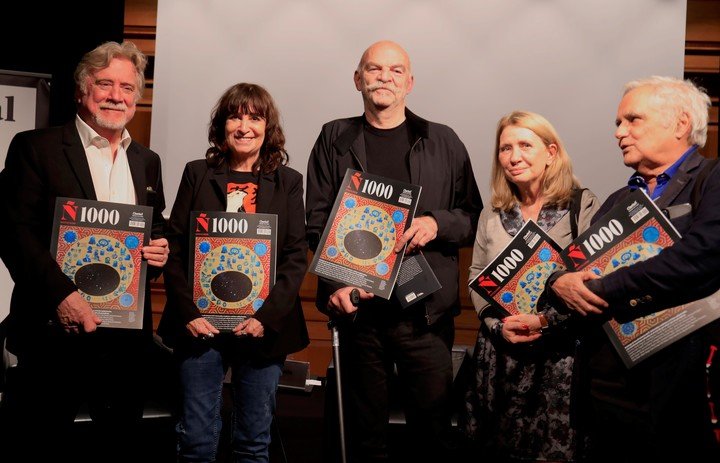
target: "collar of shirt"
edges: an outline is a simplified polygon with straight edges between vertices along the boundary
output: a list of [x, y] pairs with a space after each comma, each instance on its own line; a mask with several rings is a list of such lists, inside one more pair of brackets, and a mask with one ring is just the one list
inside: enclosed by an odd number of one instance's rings
[[128, 130], [123, 130], [121, 140], [116, 152], [113, 154], [109, 141], [95, 131], [78, 116], [75, 122], [85, 153], [93, 184], [96, 200], [130, 204], [135, 204], [137, 200], [127, 155], [127, 148], [131, 142]]
[[[105, 138], [101, 136], [84, 121], [81, 119], [79, 115], [76, 115], [75, 124], [83, 146], [86, 149], [91, 146], [102, 148], [109, 145], [109, 141]], [[132, 140], [127, 129], [123, 129], [120, 144], [126, 151]]]
[[[651, 195], [651, 199], [655, 200], [660, 197], [670, 180], [678, 170], [681, 164], [685, 161], [688, 156], [698, 148], [697, 145], [693, 145], [683, 153], [681, 157], [667, 169], [656, 178], [656, 185]], [[633, 191], [639, 188], [643, 189], [647, 194], [648, 190], [648, 186], [646, 181], [639, 173], [635, 172], [628, 180], [628, 186]]]

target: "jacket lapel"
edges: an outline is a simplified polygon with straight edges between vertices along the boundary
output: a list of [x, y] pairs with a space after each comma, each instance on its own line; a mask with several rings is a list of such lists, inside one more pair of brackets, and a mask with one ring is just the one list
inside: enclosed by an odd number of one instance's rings
[[[360, 170], [367, 171], [367, 162], [363, 131], [364, 115], [352, 119], [352, 123], [338, 138], [333, 144], [335, 148], [340, 155], [345, 155], [349, 154], [354, 156], [359, 165]], [[340, 182], [344, 178], [345, 172], [337, 172], [336, 178], [340, 178]]]
[[275, 189], [275, 176], [272, 174], [264, 174], [260, 176], [257, 201], [256, 212], [266, 212], [270, 210], [270, 204], [271, 204]]
[[224, 162], [215, 168], [210, 177], [210, 181], [215, 191], [222, 206], [222, 211], [227, 210], [227, 194], [228, 172], [228, 162]]
[[126, 153], [136, 195], [136, 202], [140, 205], [147, 205], [147, 188], [152, 189], [152, 186], [146, 184], [147, 180], [143, 160], [136, 143], [132, 141]]
[[657, 206], [661, 209], [672, 205], [677, 197], [690, 182], [694, 176], [690, 173], [694, 170], [701, 164], [703, 157], [695, 151], [684, 162], [670, 180], [668, 185], [656, 202]]
[[410, 182], [413, 184], [419, 185], [421, 181], [421, 171], [422, 167], [419, 157], [412, 154], [421, 139], [429, 139], [429, 122], [416, 115], [406, 108], [405, 112], [408, 128], [412, 136], [413, 141], [409, 158], [410, 178]]
[[73, 121], [65, 125], [63, 129], [63, 149], [65, 154], [86, 199], [95, 200], [97, 199], [86, 154], [78, 133], [73, 118]]
[[[367, 156], [365, 148], [365, 139], [364, 135], [361, 130], [356, 138], [353, 141], [350, 147], [351, 152], [354, 154], [357, 160], [360, 165], [360, 170], [367, 171]], [[346, 172], [341, 172], [341, 178], [343, 178]]]

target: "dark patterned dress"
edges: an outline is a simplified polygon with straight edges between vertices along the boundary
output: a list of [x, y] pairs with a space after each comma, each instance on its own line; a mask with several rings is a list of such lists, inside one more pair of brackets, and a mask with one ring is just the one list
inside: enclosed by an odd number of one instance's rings
[[[542, 338], [534, 342], [512, 345], [502, 338], [500, 322], [501, 315], [489, 308], [480, 313], [481, 325], [473, 357], [477, 368], [466, 397], [466, 406], [463, 427], [486, 454], [478, 461], [550, 461], [567, 462], [576, 461], [577, 436], [570, 426], [570, 406], [571, 384], [575, 343], [567, 319], [551, 308], [543, 312], [550, 321], [550, 329], [543, 330]], [[513, 211], [499, 213], [502, 226], [512, 238], [525, 224], [518, 206]], [[548, 208], [541, 209], [537, 224], [547, 232], [567, 213], [567, 209]]]

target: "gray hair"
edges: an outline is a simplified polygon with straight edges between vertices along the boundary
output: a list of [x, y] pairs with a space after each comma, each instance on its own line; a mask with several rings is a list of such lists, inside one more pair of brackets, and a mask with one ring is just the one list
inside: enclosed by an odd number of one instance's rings
[[668, 113], [668, 118], [679, 116], [683, 112], [688, 113], [691, 124], [691, 130], [688, 136], [688, 142], [702, 147], [706, 144], [709, 112], [711, 101], [704, 88], [696, 86], [692, 81], [672, 77], [656, 76], [632, 81], [627, 83], [624, 88], [624, 95], [633, 90], [640, 87], [652, 87], [654, 95], [662, 100]]
[[144, 73], [147, 62], [147, 58], [137, 47], [133, 42], [127, 41], [120, 43], [110, 41], [102, 44], [91, 51], [85, 54], [79, 63], [74, 73], [74, 78], [77, 90], [83, 94], [87, 94], [86, 81], [89, 76], [100, 70], [107, 68], [112, 60], [119, 57], [127, 59], [134, 65], [136, 72], [136, 103], [142, 96], [145, 85], [145, 80]]

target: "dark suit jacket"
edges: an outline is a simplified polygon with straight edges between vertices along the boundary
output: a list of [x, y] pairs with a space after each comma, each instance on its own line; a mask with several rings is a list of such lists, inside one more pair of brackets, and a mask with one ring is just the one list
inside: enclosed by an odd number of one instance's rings
[[[630, 319], [707, 296], [720, 288], [720, 170], [716, 167], [705, 180], [701, 200], [696, 211], [671, 220], [682, 236], [680, 241], [654, 258], [615, 271], [592, 284], [592, 289], [611, 304], [614, 317]], [[690, 202], [695, 178], [707, 160], [695, 151], [682, 164], [656, 203], [661, 208]], [[631, 191], [627, 187], [612, 193], [595, 216], [599, 218]]]
[[[260, 176], [256, 208], [256, 212], [276, 214], [278, 218], [276, 281], [263, 305], [253, 316], [264, 325], [265, 332], [261, 340], [260, 356], [277, 357], [303, 349], [308, 343], [308, 336], [299, 296], [299, 290], [307, 268], [307, 244], [305, 238], [302, 175], [288, 167], [281, 166], [276, 172]], [[205, 160], [195, 160], [186, 165], [170, 219], [167, 237], [170, 243], [170, 258], [165, 270], [165, 280], [168, 298], [159, 329], [159, 333], [167, 345], [175, 345], [179, 338], [190, 336], [185, 324], [201, 316], [193, 301], [191, 287], [188, 281], [190, 212], [201, 210], [225, 211], [227, 200], [228, 166], [226, 162], [215, 168], [208, 166]]]
[[[0, 176], [2, 212], [8, 226], [4, 227], [0, 253], [15, 283], [8, 320], [8, 349], [19, 355], [23, 350], [44, 343], [39, 337], [49, 333], [48, 321], [57, 321], [56, 307], [77, 288], [71, 280], [65, 276], [49, 252], [56, 198], [61, 197], [97, 200], [85, 152], [73, 120], [64, 126], [23, 132], [14, 137], [9, 147], [5, 168]], [[157, 236], [163, 234], [164, 220], [161, 213], [165, 207], [159, 155], [133, 141], [126, 150], [138, 204], [153, 206], [153, 235]], [[145, 298], [144, 331], [152, 333], [149, 287]], [[159, 275], [159, 271], [149, 270], [150, 277]]]
[[[634, 413], [642, 406], [647, 414], [649, 430], [664, 445], [701, 446], [708, 436], [710, 423], [705, 388], [704, 364], [707, 353], [703, 331], [696, 332], [670, 345], [629, 370], [624, 367], [599, 325], [595, 325], [585, 340], [585, 358], [589, 363], [592, 395], [601, 402], [626, 407]], [[683, 238], [653, 258], [619, 269], [604, 277], [587, 283], [588, 287], [610, 304], [610, 314], [622, 322], [707, 296], [720, 288], [720, 171], [716, 166], [704, 182], [701, 201], [696, 211], [671, 220]], [[682, 164], [656, 203], [661, 208], [690, 202], [695, 180], [707, 160], [695, 151]], [[594, 217], [599, 218], [630, 191], [625, 187], [612, 194]]]

